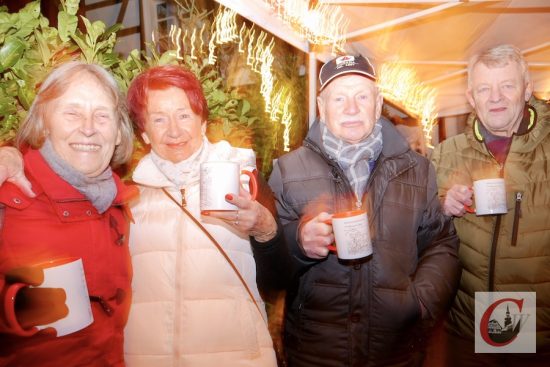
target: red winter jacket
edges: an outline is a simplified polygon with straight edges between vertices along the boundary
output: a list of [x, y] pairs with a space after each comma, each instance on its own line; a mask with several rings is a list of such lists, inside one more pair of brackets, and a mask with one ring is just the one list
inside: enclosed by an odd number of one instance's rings
[[137, 191], [125, 185], [115, 176], [118, 192], [113, 205], [101, 215], [83, 195], [52, 171], [39, 152], [30, 149], [24, 156], [26, 174], [32, 184], [33, 191], [37, 194], [36, 198], [28, 198], [11, 183], [7, 183], [0, 187], [0, 204], [4, 206], [4, 217], [0, 240], [0, 275], [15, 267], [27, 266], [59, 258], [73, 257], [82, 258], [89, 294], [97, 300], [99, 296], [104, 302], [92, 302], [93, 323], [82, 330], [62, 337], [56, 337], [42, 331], [30, 337], [20, 337], [9, 334], [0, 334], [0, 366], [123, 366], [123, 329], [126, 322], [131, 300], [131, 266], [128, 248], [128, 211], [124, 203]]

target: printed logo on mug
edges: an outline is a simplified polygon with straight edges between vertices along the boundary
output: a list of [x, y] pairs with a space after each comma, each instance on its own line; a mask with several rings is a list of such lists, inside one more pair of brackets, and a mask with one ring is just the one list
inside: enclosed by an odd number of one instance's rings
[[506, 214], [507, 210], [506, 191], [505, 180], [502, 178], [494, 178], [490, 179], [475, 180], [473, 184], [475, 207], [475, 212], [477, 216], [485, 215]]
[[332, 216], [332, 226], [335, 239], [337, 255], [339, 259], [346, 260], [354, 260], [363, 258], [371, 255], [373, 251], [369, 230], [368, 219], [366, 211], [362, 210], [349, 211], [337, 213]]
[[[3, 300], [4, 315], [11, 329], [17, 334], [23, 336], [30, 336], [45, 328], [52, 328], [56, 330], [57, 338], [80, 330], [93, 323], [93, 318], [82, 260], [73, 258], [67, 258], [48, 262], [32, 266], [41, 268], [44, 276], [43, 281], [40, 285], [34, 286], [24, 283], [15, 283], [9, 286]], [[63, 300], [59, 296], [61, 292], [65, 302], [60, 313], [65, 316], [54, 322], [33, 325], [29, 327], [22, 326], [30, 322], [26, 319], [40, 320], [40, 313], [55, 313], [59, 314], [60, 310], [52, 310], [52, 306], [59, 308]], [[24, 305], [24, 310], [20, 310], [22, 301]], [[41, 295], [45, 298], [40, 299]]]
[[214, 161], [202, 163], [200, 169], [200, 207], [201, 211], [234, 211], [239, 209], [236, 206], [226, 201], [225, 197], [228, 193], [234, 196], [239, 196], [239, 189], [241, 185], [241, 176], [244, 175], [248, 176], [249, 184], [249, 191], [254, 201], [257, 195], [258, 184], [255, 176], [252, 172], [245, 170], [241, 170], [239, 162], [223, 161]]

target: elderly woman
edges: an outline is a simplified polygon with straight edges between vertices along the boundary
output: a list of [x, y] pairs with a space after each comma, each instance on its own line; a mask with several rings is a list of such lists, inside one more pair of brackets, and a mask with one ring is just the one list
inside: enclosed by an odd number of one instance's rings
[[35, 195], [30, 199], [12, 183], [6, 183], [0, 189], [1, 216], [0, 221], [0, 278], [17, 268], [33, 269], [33, 265], [68, 257], [81, 259], [90, 296], [93, 321], [89, 326], [68, 335], [56, 337], [55, 332], [45, 329], [31, 336], [15, 336], [5, 322], [0, 322], [4, 327], [0, 332], [0, 366], [123, 366], [123, 328], [127, 319], [130, 297], [131, 267], [127, 241], [128, 225], [125, 213], [125, 201], [137, 190], [124, 186], [110, 168], [129, 160], [132, 149], [132, 128], [127, 115], [124, 101], [112, 76], [99, 66], [70, 61], [54, 70], [42, 84], [25, 120], [20, 127], [16, 140], [18, 146], [24, 150], [25, 175], [29, 180]]
[[135, 79], [127, 92], [130, 113], [145, 143], [151, 146], [151, 152], [140, 161], [132, 177], [140, 188], [140, 200], [131, 208], [135, 223], [131, 230], [131, 252], [135, 276], [133, 282], [133, 301], [125, 336], [125, 358], [128, 366], [276, 366], [276, 359], [266, 322], [265, 309], [256, 284], [256, 268], [259, 281], [273, 285], [278, 276], [282, 279], [289, 271], [285, 260], [288, 253], [275, 217], [273, 196], [267, 185], [261, 185], [258, 201], [252, 200], [250, 194], [242, 189], [239, 196], [226, 195], [226, 199], [239, 208], [238, 212], [219, 213], [201, 216], [199, 205], [200, 187], [200, 164], [209, 161], [232, 161], [240, 163], [241, 167], [256, 166], [253, 150], [234, 148], [224, 141], [212, 145], [205, 136], [208, 115], [207, 104], [199, 82], [193, 73], [178, 66], [160, 66], [149, 69]]
[[[131, 227], [130, 246], [134, 273], [132, 306], [125, 334], [125, 358], [128, 366], [172, 366], [176, 365], [199, 366], [276, 366], [276, 359], [267, 326], [264, 304], [259, 295], [258, 285], [266, 290], [284, 286], [291, 273], [290, 258], [276, 216], [273, 194], [261, 179], [257, 202], [244, 189], [237, 197], [227, 196], [227, 200], [240, 208], [237, 212], [201, 214], [199, 209], [200, 187], [199, 167], [202, 162], [225, 160], [237, 162], [244, 168], [256, 165], [253, 150], [233, 148], [226, 142], [211, 144], [205, 136], [208, 113], [206, 101], [199, 82], [192, 73], [178, 66], [161, 66], [149, 69], [134, 80], [128, 92], [128, 102], [132, 116], [145, 143], [151, 146], [151, 152], [140, 161], [132, 177], [141, 189], [140, 199], [131, 206], [134, 223]], [[21, 174], [20, 162], [13, 150], [0, 148], [0, 180], [14, 181], [24, 192], [32, 193], [30, 185]]]

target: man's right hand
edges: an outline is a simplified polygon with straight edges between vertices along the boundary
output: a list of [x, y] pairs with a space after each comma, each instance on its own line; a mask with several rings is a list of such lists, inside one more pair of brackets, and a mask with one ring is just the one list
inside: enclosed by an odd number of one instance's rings
[[325, 212], [322, 212], [303, 225], [300, 234], [300, 243], [305, 253], [309, 258], [318, 259], [325, 258], [329, 252], [328, 246], [334, 243], [334, 237], [331, 224], [329, 224], [332, 215]]
[[32, 186], [24, 174], [22, 154], [16, 149], [12, 147], [0, 147], [0, 185], [2, 185], [5, 181], [12, 182], [21, 189], [24, 194], [30, 197], [35, 197], [36, 195], [32, 190]]
[[467, 186], [455, 184], [448, 190], [444, 200], [442, 204], [444, 213], [445, 215], [450, 216], [462, 217], [466, 212], [466, 206], [470, 207], [473, 203], [472, 198], [473, 193], [472, 189]]

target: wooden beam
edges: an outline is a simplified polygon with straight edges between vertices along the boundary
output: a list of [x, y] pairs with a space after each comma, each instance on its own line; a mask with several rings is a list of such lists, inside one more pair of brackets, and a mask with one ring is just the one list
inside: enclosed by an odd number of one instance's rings
[[90, 4], [85, 5], [85, 11], [89, 11], [92, 10], [109, 6], [112, 6], [122, 2], [124, 0], [105, 0]]
[[397, 18], [368, 27], [355, 31], [349, 33], [341, 37], [344, 39], [350, 39], [365, 35], [370, 33], [394, 26], [404, 23], [444, 10], [448, 8], [454, 7], [463, 4], [458, 0], [453, 0], [444, 4], [433, 7], [417, 12], [412, 13], [402, 17]]
[[140, 26], [135, 26], [133, 27], [123, 28], [117, 32], [117, 36], [121, 37], [126, 36], [133, 34], [138, 33], [141, 35], [141, 30]]

